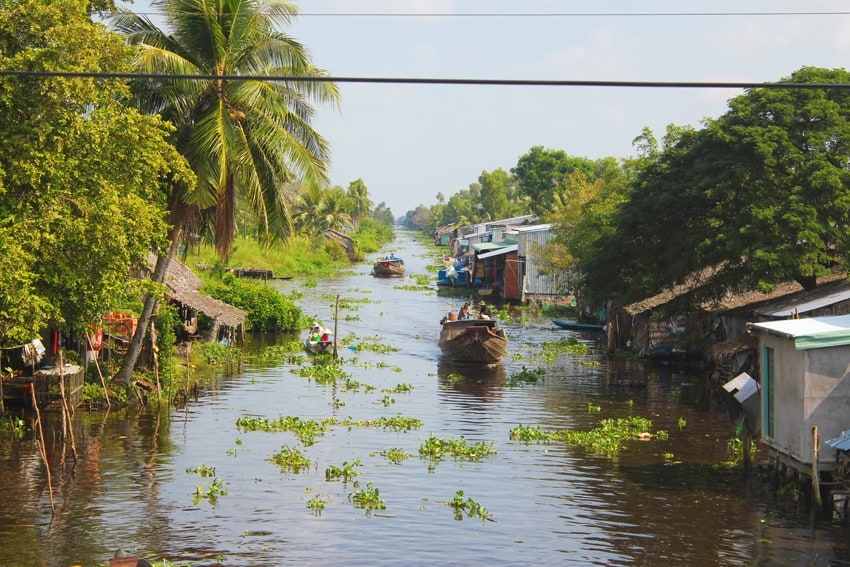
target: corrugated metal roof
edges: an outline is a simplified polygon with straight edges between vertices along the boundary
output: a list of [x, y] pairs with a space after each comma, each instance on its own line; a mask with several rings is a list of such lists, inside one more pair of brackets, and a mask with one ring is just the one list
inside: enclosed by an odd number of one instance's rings
[[478, 259], [484, 259], [517, 251], [519, 246], [515, 244], [513, 245], [507, 246], [482, 254], [478, 254]]
[[839, 436], [824, 442], [829, 446], [842, 451], [846, 451], [850, 450], [850, 430], [844, 432]]
[[781, 320], [749, 324], [750, 329], [794, 339], [796, 350], [841, 346], [850, 344], [850, 315], [816, 317]]
[[842, 278], [820, 285], [816, 289], [800, 293], [786, 299], [779, 299], [755, 310], [757, 314], [769, 317], [790, 317], [797, 313], [803, 314], [844, 301], [850, 300], [850, 283], [843, 276]]

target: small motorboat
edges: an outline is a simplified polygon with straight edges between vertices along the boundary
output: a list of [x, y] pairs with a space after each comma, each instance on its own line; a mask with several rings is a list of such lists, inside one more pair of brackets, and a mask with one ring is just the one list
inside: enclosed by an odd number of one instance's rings
[[378, 261], [374, 264], [372, 274], [377, 277], [399, 277], [404, 275], [406, 269], [403, 259], [394, 256], [390, 256]]

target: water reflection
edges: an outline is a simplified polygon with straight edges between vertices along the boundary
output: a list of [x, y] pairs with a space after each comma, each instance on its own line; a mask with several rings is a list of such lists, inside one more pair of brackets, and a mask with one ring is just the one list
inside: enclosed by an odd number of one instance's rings
[[502, 397], [506, 380], [506, 371], [503, 362], [491, 366], [475, 365], [462, 365], [445, 362], [440, 362], [437, 367], [437, 372], [440, 388], [478, 398], [484, 401], [494, 401]]
[[[73, 421], [78, 461], [69, 460], [55, 417], [45, 416], [45, 438], [57, 515], [51, 517], [48, 482], [35, 433], [0, 443], [0, 565], [101, 565], [121, 546], [151, 559], [166, 557], [177, 564], [250, 566], [290, 564], [333, 565], [483, 564], [501, 566], [563, 563], [581, 565], [654, 565], [662, 562], [691, 565], [824, 565], [848, 561], [846, 526], [812, 524], [793, 507], [781, 507], [766, 484], [752, 478], [745, 482], [739, 469], [721, 467], [734, 432], [720, 389], [705, 376], [652, 368], [636, 362], [606, 358], [599, 336], [553, 329], [546, 319], [526, 314], [503, 323], [510, 337], [509, 354], [494, 368], [478, 368], [444, 363], [437, 345], [440, 316], [462, 303], [464, 297], [403, 288], [405, 281], [372, 278], [367, 266], [308, 287], [296, 281], [272, 281], [284, 292], [300, 290], [304, 311], [331, 324], [335, 297], [344, 298], [339, 321], [339, 337], [372, 338], [389, 349], [341, 351], [347, 384], [335, 387], [292, 373], [304, 361], [250, 362], [239, 372], [222, 372], [179, 409], [158, 415], [145, 411], [78, 412]], [[616, 458], [598, 456], [584, 448], [561, 443], [527, 444], [511, 439], [510, 430], [520, 423], [548, 429], [593, 429], [602, 419], [641, 415], [669, 437], [627, 442]], [[420, 446], [431, 436], [491, 442], [497, 454], [477, 461], [446, 457], [434, 463], [418, 455]], [[235, 425], [240, 416], [273, 420], [288, 416], [331, 424], [308, 445], [292, 431], [240, 431]], [[429, 253], [404, 232], [393, 251], [404, 257], [410, 275], [428, 273]], [[458, 520], [446, 503], [459, 491], [489, 509], [493, 521]], [[344, 419], [367, 421], [398, 416], [419, 419], [423, 426], [406, 431], [338, 425]], [[352, 502], [352, 493], [372, 483], [388, 507], [369, 516]], [[590, 348], [587, 354], [560, 353], [552, 362], [540, 357], [543, 344], [573, 337]], [[297, 448], [311, 464], [296, 474], [269, 459], [284, 448]], [[359, 460], [358, 476], [347, 483], [326, 481], [325, 469]], [[228, 492], [215, 502], [193, 498], [219, 478]], [[253, 335], [248, 349], [298, 338]], [[385, 457], [389, 449], [403, 450], [409, 458], [396, 463]], [[307, 504], [314, 496], [327, 504], [318, 515]], [[210, 478], [194, 473], [201, 465], [216, 472]]]

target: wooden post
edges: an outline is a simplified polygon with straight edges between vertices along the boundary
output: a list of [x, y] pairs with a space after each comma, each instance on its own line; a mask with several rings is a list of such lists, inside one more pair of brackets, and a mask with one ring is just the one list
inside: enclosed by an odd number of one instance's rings
[[337, 358], [337, 342], [338, 320], [339, 301], [340, 296], [337, 294], [335, 302], [334, 321], [333, 344], [333, 357], [335, 361]]
[[812, 440], [813, 444], [812, 457], [812, 487], [815, 509], [820, 511], [822, 508], [822, 501], [820, 492], [819, 477], [819, 452], [820, 438], [817, 425], [812, 427]]

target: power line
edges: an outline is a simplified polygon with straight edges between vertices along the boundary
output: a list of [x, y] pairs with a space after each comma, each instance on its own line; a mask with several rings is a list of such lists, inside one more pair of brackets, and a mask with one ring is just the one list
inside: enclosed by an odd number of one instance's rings
[[519, 13], [486, 12], [476, 13], [435, 13], [379, 12], [358, 13], [350, 12], [320, 12], [300, 13], [296, 16], [321, 17], [436, 17], [442, 18], [453, 17], [469, 17], [498, 18], [502, 17], [519, 18], [553, 17], [558, 18], [609, 17], [729, 17], [740, 16], [744, 17], [763, 16], [773, 17], [780, 16], [823, 16], [850, 15], [849, 11], [803, 11], [795, 12], [784, 11], [780, 12], [553, 12]]
[[[850, 11], [804, 11], [738, 12], [725, 11], [727, 12], [494, 12], [440, 13], [416, 12], [310, 12], [293, 14], [297, 17], [341, 17], [364, 18], [374, 17], [379, 18], [604, 18], [608, 17], [623, 18], [635, 17], [640, 18], [653, 17], [768, 17], [811, 16], [845, 16], [850, 15]], [[138, 15], [153, 16], [162, 16], [165, 12], [155, 11], [133, 12]]]
[[802, 83], [780, 82], [693, 82], [671, 81], [624, 81], [505, 79], [441, 78], [396, 77], [308, 76], [254, 75], [176, 74], [77, 72], [8, 70], [0, 70], [0, 76], [43, 78], [57, 77], [62, 78], [84, 78], [137, 80], [142, 79], [161, 82], [173, 80], [295, 82], [313, 82], [436, 85], [515, 86], [564, 87], [654, 88], [714, 89], [850, 89], [850, 83]]

